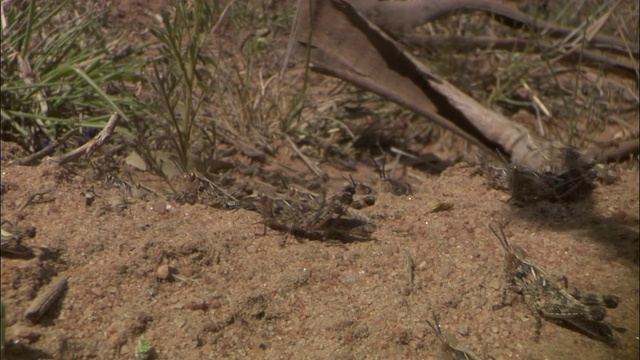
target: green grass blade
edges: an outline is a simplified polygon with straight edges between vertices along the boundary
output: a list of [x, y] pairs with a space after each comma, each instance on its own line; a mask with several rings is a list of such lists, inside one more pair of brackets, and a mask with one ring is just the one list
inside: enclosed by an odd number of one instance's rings
[[119, 106], [114, 102], [112, 100], [91, 78], [82, 70], [75, 67], [70, 67], [74, 71], [88, 83], [103, 99], [105, 101], [111, 106], [113, 110], [119, 113], [125, 120], [130, 121], [125, 112], [121, 110]]

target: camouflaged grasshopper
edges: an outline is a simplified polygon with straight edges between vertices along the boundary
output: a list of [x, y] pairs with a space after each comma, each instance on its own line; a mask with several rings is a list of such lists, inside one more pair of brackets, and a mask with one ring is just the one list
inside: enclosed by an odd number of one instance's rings
[[428, 320], [426, 321], [438, 337], [442, 345], [443, 355], [452, 360], [482, 360], [482, 358], [467, 349], [466, 345], [459, 342], [453, 335], [442, 332], [438, 317], [434, 312], [433, 315], [433, 323]]
[[359, 209], [375, 204], [375, 197], [371, 196], [359, 201], [354, 200], [354, 196], [358, 190], [357, 185], [351, 184], [344, 188], [336, 195], [327, 200], [323, 198], [310, 198], [311, 201], [302, 201], [299, 196], [297, 199], [290, 196], [285, 196], [275, 199], [263, 194], [256, 207], [260, 212], [266, 225], [278, 230], [287, 231], [313, 239], [337, 239], [347, 241], [368, 240], [375, 229], [375, 224], [363, 213], [353, 207], [356, 202]]
[[489, 226], [494, 235], [498, 238], [506, 253], [505, 258], [505, 271], [510, 289], [524, 296], [525, 302], [535, 315], [539, 326], [541, 325], [540, 317], [574, 328], [588, 336], [611, 344], [615, 343], [615, 339], [612, 326], [604, 320], [606, 313], [606, 308], [616, 308], [619, 302], [619, 298], [615, 296], [600, 296], [593, 294], [586, 294], [575, 290], [571, 292], [566, 289], [566, 277], [565, 279], [565, 288], [550, 279], [549, 275], [532, 260], [521, 246], [509, 245], [501, 225], [499, 233]]

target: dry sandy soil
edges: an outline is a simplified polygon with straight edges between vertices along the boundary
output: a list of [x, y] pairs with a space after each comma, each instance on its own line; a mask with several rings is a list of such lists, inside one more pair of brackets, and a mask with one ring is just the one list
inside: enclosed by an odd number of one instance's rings
[[[400, 197], [379, 191], [376, 205], [364, 210], [378, 225], [371, 241], [344, 243], [307, 240], [264, 227], [259, 214], [243, 210], [225, 211], [201, 205], [182, 205], [161, 199], [143, 200], [131, 198], [123, 205], [118, 189], [105, 187], [105, 180], [73, 174], [49, 162], [33, 167], [6, 167], [7, 162], [23, 155], [12, 144], [2, 143], [2, 218], [20, 226], [36, 226], [37, 236], [23, 240], [36, 254], [30, 259], [2, 257], [2, 299], [7, 310], [8, 344], [6, 359], [131, 359], [141, 333], [152, 343], [157, 359], [266, 358], [356, 359], [443, 358], [442, 345], [426, 321], [438, 314], [444, 332], [452, 334], [476, 354], [501, 359], [639, 359], [639, 174], [624, 164], [618, 166], [619, 180], [611, 185], [598, 184], [591, 197], [572, 203], [541, 202], [519, 208], [507, 202], [509, 195], [490, 188], [474, 166], [454, 165], [435, 177], [407, 170], [414, 194]], [[508, 241], [522, 246], [538, 264], [552, 274], [568, 276], [569, 285], [591, 293], [619, 295], [620, 306], [607, 312], [608, 322], [626, 331], [616, 332], [617, 344], [612, 346], [544, 320], [536, 342], [536, 320], [522, 299], [509, 292], [514, 304], [498, 309], [507, 285], [503, 269], [504, 250], [487, 226], [504, 223]], [[59, 273], [68, 276], [68, 289], [51, 310], [35, 324], [24, 317], [30, 302]], [[355, 173], [332, 173], [332, 189], [346, 185], [345, 175], [372, 184], [372, 170], [364, 166]], [[300, 161], [284, 151], [278, 160], [292, 166]], [[82, 193], [92, 186], [97, 198], [88, 206]], [[439, 201], [454, 204], [448, 211], [430, 211]], [[145, 185], [159, 188], [160, 180], [146, 177]], [[51, 191], [26, 204], [31, 195], [44, 190]], [[167, 276], [165, 264], [177, 272]], [[411, 280], [410, 260], [415, 264]], [[131, 15], [141, 9], [132, 5]]]
[[[132, 202], [122, 209], [111, 200], [119, 194], [117, 189], [103, 190], [101, 183], [82, 177], [60, 182], [63, 172], [53, 164], [34, 167], [3, 167], [2, 218], [37, 228], [37, 236], [24, 241], [36, 251], [35, 259], [2, 259], [2, 296], [8, 311], [9, 357], [25, 359], [132, 358], [137, 337], [144, 332], [162, 359], [191, 358], [439, 358], [439, 342], [426, 323], [437, 312], [445, 331], [453, 334], [476, 352], [491, 354], [497, 359], [638, 359], [638, 172], [620, 169], [621, 181], [609, 186], [598, 186], [590, 199], [570, 204], [543, 202], [520, 209], [506, 203], [508, 195], [487, 187], [485, 178], [474, 175], [474, 168], [460, 165], [448, 169], [440, 176], [413, 183], [414, 195], [402, 197], [380, 192], [376, 205], [365, 210], [379, 225], [372, 241], [343, 244], [304, 240], [263, 227], [259, 214], [242, 210], [224, 211], [197, 205], [179, 205], [161, 200]], [[569, 284], [585, 291], [617, 295], [622, 299], [618, 308], [608, 311], [611, 324], [625, 328], [614, 347], [544, 321], [539, 341], [535, 342], [535, 319], [522, 300], [496, 311], [506, 285], [502, 266], [503, 250], [486, 225], [507, 221], [506, 232], [511, 242], [522, 245], [539, 264], [552, 273], [569, 276]], [[68, 289], [60, 303], [35, 326], [23, 318], [30, 301], [57, 273], [69, 276]], [[175, 267], [181, 280], [169, 281], [157, 278], [161, 265]], [[45, 189], [53, 190], [37, 202], [21, 209], [30, 195]], [[81, 193], [94, 184], [97, 200], [89, 207]], [[431, 213], [432, 204], [446, 201], [455, 205], [450, 211]], [[416, 263], [413, 284], [409, 281], [408, 256]], [[365, 175], [355, 173], [353, 178], [366, 179]]]

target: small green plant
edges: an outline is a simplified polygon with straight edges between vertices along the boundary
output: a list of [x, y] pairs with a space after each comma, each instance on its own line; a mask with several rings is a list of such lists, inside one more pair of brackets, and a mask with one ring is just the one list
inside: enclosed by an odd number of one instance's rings
[[150, 359], [154, 351], [153, 347], [146, 337], [142, 334], [138, 340], [135, 350], [135, 360], [146, 360]]

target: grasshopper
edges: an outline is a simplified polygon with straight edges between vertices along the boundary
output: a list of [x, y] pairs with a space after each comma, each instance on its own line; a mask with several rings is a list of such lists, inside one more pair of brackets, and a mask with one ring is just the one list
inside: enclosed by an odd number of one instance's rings
[[452, 360], [482, 360], [482, 358], [467, 349], [466, 345], [459, 342], [453, 335], [442, 332], [438, 317], [434, 312], [433, 315], [433, 323], [427, 320], [427, 322], [439, 339], [442, 344], [443, 355]]
[[506, 253], [504, 267], [510, 289], [524, 296], [525, 302], [537, 318], [539, 327], [541, 324], [540, 317], [575, 329], [588, 336], [611, 344], [615, 343], [615, 339], [612, 326], [604, 320], [606, 313], [606, 308], [616, 308], [619, 302], [619, 298], [614, 296], [602, 296], [582, 293], [576, 290], [571, 292], [550, 279], [549, 275], [530, 258], [525, 250], [519, 246], [509, 244], [501, 225], [499, 233], [490, 226], [488, 227], [499, 240]]
[[[257, 206], [266, 225], [279, 230], [283, 230], [314, 239], [321, 239], [336, 238], [347, 241], [360, 240], [367, 240], [375, 230], [375, 224], [363, 213], [354, 208], [354, 196], [358, 189], [355, 185], [351, 184], [329, 199], [310, 197], [311, 202], [298, 196], [294, 197], [286, 195], [276, 199], [266, 195], [262, 195]], [[371, 196], [358, 202], [357, 208], [375, 205], [375, 197]]]

